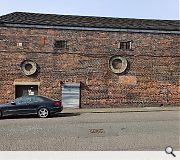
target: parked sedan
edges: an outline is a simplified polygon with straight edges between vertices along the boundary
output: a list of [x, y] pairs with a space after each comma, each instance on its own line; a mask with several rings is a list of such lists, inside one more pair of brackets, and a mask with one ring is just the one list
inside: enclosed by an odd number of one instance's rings
[[63, 109], [63, 105], [62, 107], [61, 101], [54, 100], [46, 97], [40, 96], [34, 96], [30, 95], [32, 96], [26, 96], [20, 97], [16, 99], [9, 103], [0, 105], [0, 118], [4, 116], [17, 115], [38, 115], [38, 117], [43, 118], [49, 117], [49, 116], [62, 111]]

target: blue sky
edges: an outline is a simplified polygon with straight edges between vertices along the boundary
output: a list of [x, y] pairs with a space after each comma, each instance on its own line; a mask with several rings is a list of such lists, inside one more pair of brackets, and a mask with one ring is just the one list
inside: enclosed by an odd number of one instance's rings
[[78, 15], [101, 16], [109, 17], [132, 18], [155, 19], [179, 19], [179, 0], [0, 0], [0, 15], [2, 15], [13, 12], [18, 11], [30, 12], [41, 13], [50, 13], [70, 15]]

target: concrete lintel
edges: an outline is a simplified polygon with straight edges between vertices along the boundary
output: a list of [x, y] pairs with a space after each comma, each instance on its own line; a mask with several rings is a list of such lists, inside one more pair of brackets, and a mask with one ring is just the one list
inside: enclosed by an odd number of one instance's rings
[[14, 82], [14, 85], [38, 85], [39, 87], [40, 83], [41, 82]]

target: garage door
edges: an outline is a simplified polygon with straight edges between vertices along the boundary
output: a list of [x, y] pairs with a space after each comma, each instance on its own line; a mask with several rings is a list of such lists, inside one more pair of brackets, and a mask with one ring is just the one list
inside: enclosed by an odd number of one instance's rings
[[80, 83], [65, 83], [63, 84], [62, 85], [62, 101], [63, 107], [78, 108], [80, 107]]

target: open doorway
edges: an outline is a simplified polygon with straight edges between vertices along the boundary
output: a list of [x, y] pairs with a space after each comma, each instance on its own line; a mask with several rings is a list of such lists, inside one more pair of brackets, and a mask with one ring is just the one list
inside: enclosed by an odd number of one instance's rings
[[20, 96], [34, 95], [38, 95], [38, 85], [15, 85], [15, 98], [22, 97]]

